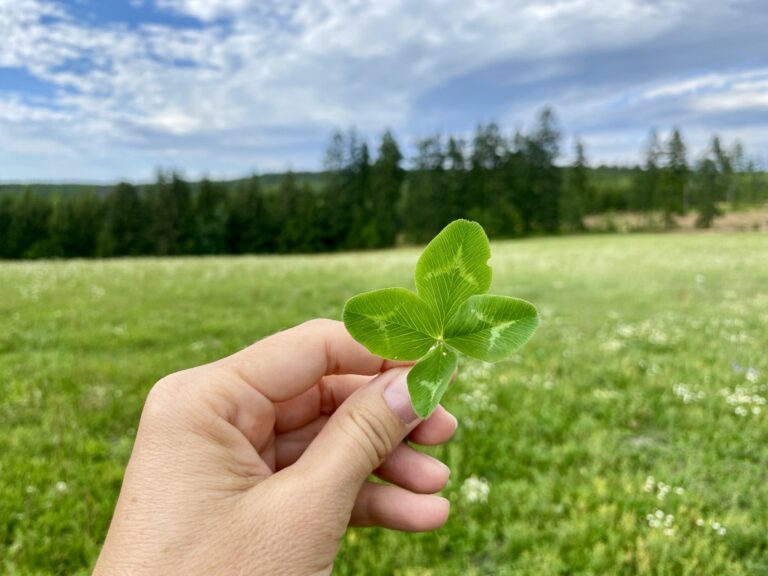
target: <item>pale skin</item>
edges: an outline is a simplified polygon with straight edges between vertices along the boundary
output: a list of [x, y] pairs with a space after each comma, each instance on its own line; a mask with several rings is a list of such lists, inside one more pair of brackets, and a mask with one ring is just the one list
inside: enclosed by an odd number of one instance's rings
[[[315, 320], [273, 335], [223, 360], [171, 375], [158, 382], [149, 393], [112, 522], [94, 573], [98, 575], [257, 575], [330, 574], [341, 540], [349, 526], [376, 526], [405, 531], [429, 531], [441, 527], [449, 516], [449, 502], [437, 494], [448, 482], [449, 469], [437, 460], [412, 448], [409, 444], [438, 445], [448, 441], [456, 429], [456, 419], [440, 406], [427, 421], [418, 420], [411, 407], [404, 379], [409, 367], [377, 358], [352, 339], [339, 321]], [[387, 484], [369, 481], [373, 472]]]

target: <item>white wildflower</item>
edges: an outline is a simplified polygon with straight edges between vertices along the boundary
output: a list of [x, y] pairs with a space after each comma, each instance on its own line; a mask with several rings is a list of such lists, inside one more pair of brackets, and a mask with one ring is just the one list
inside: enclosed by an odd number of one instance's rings
[[473, 476], [470, 476], [462, 485], [460, 490], [463, 497], [470, 503], [485, 503], [487, 502], [490, 490], [490, 485], [486, 479]]
[[655, 480], [653, 476], [648, 476], [646, 479], [644, 486], [644, 491], [649, 492], [653, 492], [653, 491], [655, 487]]
[[617, 339], [610, 339], [603, 342], [600, 346], [603, 351], [608, 352], [615, 352], [619, 350], [623, 347], [623, 343]]
[[671, 537], [676, 533], [677, 529], [674, 523], [675, 520], [673, 515], [666, 513], [658, 508], [653, 514], [649, 514], [645, 517], [649, 527], [653, 529], [661, 529], [663, 534]]
[[702, 399], [705, 397], [705, 393], [697, 387], [682, 383], [675, 385], [673, 389], [674, 394], [680, 398], [686, 405]]

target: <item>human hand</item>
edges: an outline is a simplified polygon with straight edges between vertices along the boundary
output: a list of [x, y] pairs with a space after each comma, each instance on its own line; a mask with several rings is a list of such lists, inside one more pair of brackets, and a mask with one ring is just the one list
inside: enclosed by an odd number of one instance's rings
[[[405, 531], [424, 531], [438, 528], [448, 519], [449, 501], [435, 495], [448, 482], [448, 467], [402, 442], [406, 437], [417, 444], [432, 445], [447, 442], [456, 428], [456, 419], [441, 407], [426, 421], [420, 421], [412, 410], [406, 384], [407, 367], [374, 356], [351, 338], [340, 321], [314, 320], [267, 338], [225, 359], [165, 377], [152, 388], [147, 400], [110, 529], [95, 569], [95, 575], [194, 574], [330, 574], [340, 541], [348, 526], [378, 526]], [[390, 485], [366, 481], [372, 472]]]

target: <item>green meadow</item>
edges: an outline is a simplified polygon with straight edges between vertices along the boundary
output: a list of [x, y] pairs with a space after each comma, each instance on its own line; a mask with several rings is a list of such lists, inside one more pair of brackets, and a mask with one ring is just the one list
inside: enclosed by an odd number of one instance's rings
[[[464, 362], [443, 403], [458, 416], [460, 427], [450, 445], [430, 451], [452, 466], [452, 478], [445, 492], [452, 502], [451, 520], [438, 532], [414, 535], [362, 529], [349, 531], [336, 564], [337, 574], [454, 575], [563, 574], [768, 575], [768, 235], [693, 235], [671, 234], [534, 239], [492, 243], [493, 293], [515, 295], [537, 304], [543, 323], [533, 339], [510, 360], [496, 365]], [[10, 575], [87, 574], [97, 555], [109, 522], [146, 393], [162, 375], [224, 356], [268, 334], [314, 317], [339, 318], [345, 299], [361, 291], [390, 286], [411, 287], [418, 248], [387, 251], [322, 256], [196, 258], [0, 263], [0, 573]]]

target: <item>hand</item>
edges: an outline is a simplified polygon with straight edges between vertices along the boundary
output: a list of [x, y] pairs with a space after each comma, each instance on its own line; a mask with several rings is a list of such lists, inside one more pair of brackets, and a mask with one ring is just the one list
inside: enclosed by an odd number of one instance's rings
[[[456, 419], [441, 407], [426, 421], [419, 421], [412, 409], [406, 383], [407, 367], [375, 357], [349, 336], [342, 323], [317, 319], [272, 336], [217, 362], [168, 376], [155, 385], [148, 396], [114, 516], [95, 571], [95, 575], [194, 574], [330, 574], [340, 541], [348, 526], [378, 526], [411, 532], [437, 529], [448, 519], [449, 502], [434, 494], [446, 485], [450, 471], [445, 465], [402, 442], [407, 437], [417, 444], [432, 445], [448, 441], [456, 427]], [[390, 485], [366, 481], [372, 472]]]

